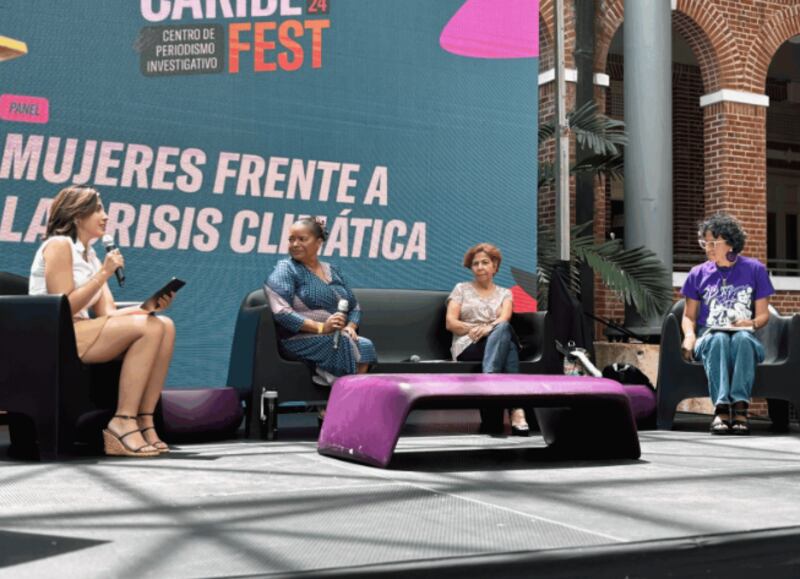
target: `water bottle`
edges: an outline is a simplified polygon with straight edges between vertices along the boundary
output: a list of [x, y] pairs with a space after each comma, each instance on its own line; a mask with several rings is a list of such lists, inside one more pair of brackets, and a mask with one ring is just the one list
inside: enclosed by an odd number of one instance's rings
[[[566, 354], [563, 360], [563, 373], [566, 375], [575, 376], [579, 376], [583, 375], [582, 367], [579, 361], [574, 355]], [[569, 341], [567, 344], [567, 352], [573, 352], [576, 348], [574, 341]]]
[[275, 435], [277, 411], [277, 401], [278, 395], [277, 391], [269, 390], [263, 386], [261, 394], [261, 412], [260, 417], [261, 439], [273, 440]]

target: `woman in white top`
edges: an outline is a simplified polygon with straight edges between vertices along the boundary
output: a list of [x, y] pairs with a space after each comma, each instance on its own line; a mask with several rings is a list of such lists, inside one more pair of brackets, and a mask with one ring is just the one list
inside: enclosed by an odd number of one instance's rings
[[[446, 328], [454, 334], [451, 351], [454, 361], [481, 361], [484, 373], [519, 373], [519, 352], [518, 341], [510, 324], [514, 299], [510, 290], [496, 285], [493, 281], [502, 260], [501, 252], [493, 244], [481, 243], [467, 250], [462, 264], [473, 271], [474, 280], [457, 284], [448, 298]], [[527, 437], [530, 432], [523, 408], [510, 410], [512, 434]], [[486, 413], [482, 412], [483, 423], [494, 422], [487, 429], [492, 430], [502, 426], [502, 418], [489, 420]]]
[[[103, 432], [105, 453], [109, 455], [124, 456], [155, 456], [170, 449], [160, 439], [153, 425], [153, 413], [160, 396], [172, 356], [175, 334], [174, 325], [170, 319], [162, 316], [156, 317], [138, 307], [117, 309], [107, 283], [116, 270], [124, 265], [124, 260], [118, 249], [107, 253], [101, 265], [89, 242], [104, 235], [107, 217], [98, 193], [93, 187], [72, 185], [60, 191], [51, 205], [45, 237], [35, 256], [30, 275], [30, 294], [65, 294], [72, 309], [78, 354], [82, 361], [89, 364], [106, 362], [122, 356], [123, 360], [119, 383], [119, 399], [115, 414]], [[172, 299], [172, 294], [158, 301], [158, 312], [168, 307]]]

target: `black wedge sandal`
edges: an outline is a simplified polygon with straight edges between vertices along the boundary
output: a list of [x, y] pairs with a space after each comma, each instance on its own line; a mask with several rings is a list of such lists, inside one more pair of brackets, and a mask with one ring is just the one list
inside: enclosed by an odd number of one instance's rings
[[[123, 434], [119, 435], [107, 428], [102, 431], [104, 443], [104, 451], [106, 455], [111, 456], [144, 457], [152, 457], [160, 454], [157, 448], [147, 442], [137, 448], [132, 448], [126, 443], [124, 439], [133, 434], [142, 432], [137, 428], [129, 431]], [[126, 420], [136, 420], [136, 417], [124, 415], [114, 415], [114, 418], [118, 418]], [[155, 449], [153, 450], [142, 450], [148, 447]]]
[[716, 406], [713, 419], [710, 426], [710, 433], [717, 435], [726, 435], [731, 433], [730, 406], [726, 404], [721, 404]]
[[[170, 447], [158, 437], [155, 426], [148, 426], [140, 429], [147, 443], [157, 449], [157, 451], [161, 454], [170, 452]], [[144, 432], [151, 430], [153, 430], [156, 434], [157, 441], [153, 442], [149, 442], [146, 436], [144, 436]], [[139, 413], [137, 416], [137, 420], [139, 417], [154, 416], [154, 414], [152, 413]]]
[[751, 430], [750, 422], [748, 416], [748, 403], [736, 403], [733, 408], [733, 419], [731, 423], [730, 429], [733, 434], [740, 435], [749, 435]]

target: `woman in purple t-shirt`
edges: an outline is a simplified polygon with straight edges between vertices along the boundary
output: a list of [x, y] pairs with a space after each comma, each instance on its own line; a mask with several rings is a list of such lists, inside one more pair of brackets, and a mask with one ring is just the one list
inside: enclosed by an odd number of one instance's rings
[[710, 427], [712, 434], [749, 434], [750, 428], [747, 414], [754, 378], [756, 365], [764, 360], [764, 347], [754, 333], [769, 322], [768, 297], [775, 292], [765, 266], [757, 260], [740, 255], [744, 247], [746, 236], [738, 222], [729, 215], [718, 213], [700, 225], [698, 233], [700, 244], [705, 250], [709, 260], [691, 269], [682, 289], [686, 302], [682, 323], [684, 337], [682, 348], [685, 358], [702, 360], [707, 375], [710, 397], [715, 406], [715, 416]]

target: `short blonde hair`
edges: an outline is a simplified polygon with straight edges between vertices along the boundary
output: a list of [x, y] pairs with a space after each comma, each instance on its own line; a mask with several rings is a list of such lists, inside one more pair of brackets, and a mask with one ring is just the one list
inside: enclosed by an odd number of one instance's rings
[[59, 235], [70, 236], [74, 241], [77, 237], [77, 225], [76, 220], [90, 215], [96, 211], [100, 201], [99, 192], [91, 186], [71, 185], [58, 192], [50, 207], [47, 226], [44, 238]]
[[464, 256], [463, 264], [466, 268], [470, 269], [472, 265], [475, 255], [482, 252], [487, 254], [498, 270], [502, 261], [502, 256], [500, 250], [494, 245], [487, 243], [480, 243], [467, 250]]

